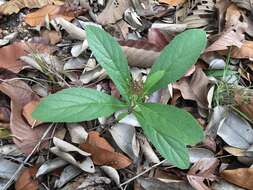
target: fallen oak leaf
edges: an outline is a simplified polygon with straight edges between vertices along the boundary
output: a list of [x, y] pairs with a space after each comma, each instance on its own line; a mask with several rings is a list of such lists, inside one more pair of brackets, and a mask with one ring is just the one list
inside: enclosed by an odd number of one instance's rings
[[240, 169], [229, 170], [225, 170], [221, 172], [221, 177], [222, 177], [227, 181], [241, 187], [245, 188], [249, 190], [253, 190], [253, 168], [238, 168]]
[[38, 170], [39, 169], [35, 166], [32, 167], [24, 169], [21, 174], [17, 180], [15, 184], [15, 190], [38, 190], [39, 188], [39, 183], [37, 179], [35, 179], [35, 176]]
[[49, 20], [55, 19], [55, 18], [59, 17], [63, 18], [68, 21], [70, 21], [74, 19], [77, 16], [85, 11], [86, 10], [80, 9], [77, 7], [69, 7], [65, 5], [46, 5], [40, 9], [25, 16], [24, 21], [31, 26], [43, 26], [45, 23], [45, 19], [48, 15]]
[[120, 153], [116, 152], [115, 151], [113, 147], [102, 137], [101, 138], [99, 133], [94, 131], [95, 132], [90, 132], [86, 141], [80, 145], [80, 148], [85, 151], [91, 153], [91, 157], [95, 165], [105, 165], [110, 166], [116, 169], [120, 169], [128, 167], [132, 162], [129, 158]]

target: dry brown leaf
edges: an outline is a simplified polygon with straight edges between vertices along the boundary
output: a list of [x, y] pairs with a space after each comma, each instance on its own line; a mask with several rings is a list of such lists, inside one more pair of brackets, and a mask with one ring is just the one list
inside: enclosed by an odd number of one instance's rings
[[85, 151], [91, 153], [91, 157], [95, 165], [105, 165], [110, 166], [116, 169], [120, 169], [128, 167], [132, 162], [131, 160], [122, 154], [117, 152], [115, 152], [114, 148], [102, 137], [99, 136], [101, 135], [97, 132], [93, 131], [94, 132], [90, 132], [86, 141], [87, 142], [80, 144], [80, 148]]
[[216, 176], [215, 177], [214, 173], [219, 164], [219, 160], [215, 158], [204, 158], [206, 159], [202, 159], [195, 163], [188, 172], [187, 174], [187, 178], [190, 184], [197, 190], [212, 190], [204, 184], [204, 180], [206, 180], [206, 179], [211, 181], [215, 180]]
[[[11, 100], [11, 110], [10, 127], [13, 137], [14, 135], [13, 140], [15, 144], [19, 147], [21, 151], [27, 155], [30, 154], [33, 149], [41, 138], [44, 133], [47, 129], [47, 126], [43, 125], [37, 127], [33, 129], [25, 122], [23, 117], [22, 114], [22, 110], [24, 106], [28, 103], [33, 100], [38, 100], [38, 96], [34, 94], [31, 89], [27, 84], [20, 80], [11, 80], [7, 82], [2, 82], [0, 85], [0, 91], [9, 96]], [[42, 147], [46, 145], [46, 143], [42, 143]]]
[[10, 119], [10, 109], [6, 107], [2, 106], [0, 108], [0, 122], [7, 123], [9, 123]]
[[17, 180], [15, 186], [15, 190], [38, 190], [39, 188], [39, 183], [37, 179], [35, 179], [35, 176], [38, 170], [38, 168], [36, 167], [31, 167], [23, 170], [21, 174]]
[[236, 30], [231, 29], [231, 30], [226, 31], [220, 35], [220, 37], [204, 51], [206, 52], [217, 51], [226, 50], [231, 46], [235, 46], [239, 48], [241, 48], [243, 46], [244, 38], [244, 34], [243, 34], [240, 32], [234, 31]]
[[54, 31], [44, 30], [41, 34], [42, 37], [46, 39], [47, 39], [48, 42], [52, 45], [54, 45], [60, 42], [62, 38], [62, 37], [60, 32]]
[[231, 56], [232, 58], [241, 59], [248, 59], [253, 60], [253, 41], [245, 41], [241, 47], [242, 48], [235, 48], [237, 47], [232, 48], [231, 52]]
[[99, 14], [96, 20], [99, 24], [104, 25], [115, 23], [119, 20], [121, 20], [126, 9], [130, 7], [130, 0], [109, 0], [107, 3], [107, 5], [103, 11]]
[[10, 0], [0, 6], [0, 13], [4, 15], [10, 15], [14, 13], [18, 13], [20, 10], [21, 9], [26, 7], [29, 8], [40, 8], [48, 4], [56, 3], [52, 0]]
[[184, 99], [193, 100], [197, 102], [198, 106], [202, 108], [207, 109], [208, 105], [207, 96], [209, 88], [209, 86], [208, 86], [210, 82], [208, 78], [202, 70], [202, 69], [197, 67], [194, 73], [191, 78], [187, 77], [185, 77], [181, 79], [173, 85], [174, 88], [180, 90], [181, 94]]
[[0, 48], [0, 58], [1, 56], [0, 63], [0, 68], [8, 69], [9, 70], [15, 73], [19, 73], [23, 68], [26, 64], [23, 62], [18, 60], [20, 57], [26, 55], [30, 52], [34, 51], [39, 52], [50, 53], [51, 49], [47, 46], [40, 44], [32, 43], [34, 44], [21, 42], [16, 42], [16, 43]]
[[153, 44], [157, 46], [161, 50], [167, 45], [172, 38], [170, 38], [158, 29], [152, 28], [150, 30], [149, 28], [148, 35], [148, 42]]
[[46, 16], [48, 16], [49, 20], [53, 19], [57, 17], [61, 17], [68, 21], [70, 21], [74, 19], [75, 17], [76, 16], [82, 12], [84, 10], [77, 9], [77, 7], [68, 7], [65, 5], [47, 5], [38, 10], [25, 16], [25, 22], [31, 26], [40, 26], [44, 25]]
[[23, 111], [22, 113], [25, 118], [30, 125], [31, 127], [35, 127], [43, 123], [37, 120], [33, 119], [32, 114], [32, 113], [39, 103], [39, 100], [33, 100], [29, 102], [23, 107]]
[[249, 119], [253, 119], [253, 94], [252, 90], [244, 89], [246, 90], [240, 89], [238, 89], [235, 93], [235, 101], [237, 104], [239, 110], [246, 115]]
[[122, 48], [124, 52], [127, 57], [129, 64], [130, 65], [134, 67], [147, 68], [151, 67], [155, 60], [159, 57], [160, 53], [160, 48], [153, 44], [143, 40], [129, 40], [127, 41], [121, 41], [120, 43]]
[[222, 177], [229, 182], [241, 187], [245, 188], [249, 190], [253, 190], [253, 168], [238, 168], [240, 169], [228, 170], [224, 170], [221, 174]]
[[164, 3], [172, 6], [176, 6], [181, 5], [187, 1], [185, 0], [159, 0], [160, 3]]

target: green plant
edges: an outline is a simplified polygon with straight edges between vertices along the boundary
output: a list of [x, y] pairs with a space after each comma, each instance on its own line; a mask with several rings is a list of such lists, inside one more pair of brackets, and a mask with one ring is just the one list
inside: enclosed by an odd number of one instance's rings
[[165, 47], [160, 56], [153, 65], [144, 85], [137, 81], [133, 81], [129, 69], [127, 61], [119, 45], [115, 39], [103, 30], [93, 26], [88, 26], [86, 29], [89, 46], [100, 65], [105, 69], [107, 73], [115, 84], [122, 96], [124, 101], [117, 100], [113, 97], [101, 92], [92, 89], [82, 88], [74, 88], [66, 89], [44, 98], [33, 113], [33, 117], [39, 120], [49, 122], [77, 122], [95, 119], [99, 117], [112, 115], [112, 113], [122, 109], [128, 109], [129, 112], [134, 114], [141, 125], [146, 135], [163, 157], [167, 159], [173, 164], [180, 168], [184, 169], [189, 167], [189, 158], [186, 145], [192, 145], [201, 141], [203, 137], [203, 132], [197, 121], [187, 112], [172, 106], [155, 103], [145, 103], [146, 97], [157, 90], [164, 87], [180, 78], [197, 60], [206, 45], [206, 35], [204, 31], [196, 29], [185, 31], [174, 38], [167, 47]]

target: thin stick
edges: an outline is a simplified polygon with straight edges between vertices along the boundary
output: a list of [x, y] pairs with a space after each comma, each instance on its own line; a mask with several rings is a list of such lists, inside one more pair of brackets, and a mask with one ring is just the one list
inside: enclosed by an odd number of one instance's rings
[[26, 163], [28, 162], [31, 157], [35, 152], [36, 150], [40, 145], [43, 140], [47, 135], [52, 128], [53, 124], [51, 124], [46, 131], [45, 131], [40, 140], [33, 149], [31, 153], [28, 155], [24, 161], [19, 167], [10, 179], [5, 185], [2, 189], [2, 190], [6, 190], [11, 186], [13, 182], [19, 174], [23, 168]]
[[156, 167], [164, 163], [166, 160], [162, 160], [162, 161], [156, 164], [155, 164], [149, 168], [138, 174], [132, 178], [126, 181], [121, 184], [120, 183], [120, 187], [121, 187], [129, 183], [143, 175], [151, 170]]

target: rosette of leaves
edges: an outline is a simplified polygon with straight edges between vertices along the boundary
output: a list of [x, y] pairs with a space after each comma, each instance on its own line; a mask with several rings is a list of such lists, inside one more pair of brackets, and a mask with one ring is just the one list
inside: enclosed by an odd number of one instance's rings
[[178, 167], [184, 169], [189, 168], [189, 157], [186, 145], [193, 145], [201, 141], [203, 137], [203, 132], [201, 127], [191, 114], [183, 110], [170, 105], [166, 105], [157, 103], [145, 103], [145, 99], [154, 92], [181, 78], [192, 65], [195, 64], [206, 45], [206, 33], [202, 30], [196, 29], [188, 30], [176, 36], [163, 50], [160, 56], [155, 62], [144, 84], [132, 80], [131, 74], [129, 70], [127, 59], [117, 41], [102, 29], [94, 26], [87, 26], [86, 31], [89, 46], [98, 62], [105, 70], [118, 89], [122, 96], [122, 101], [115, 98], [102, 92], [87, 88], [69, 88], [48, 96], [42, 100], [36, 109], [33, 113], [33, 118], [46, 122], [77, 122], [91, 120], [101, 117], [106, 117], [119, 110], [123, 109], [127, 109], [134, 114], [141, 125], [145, 134], [162, 156]]

